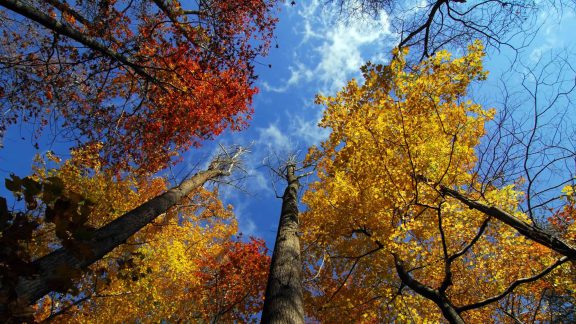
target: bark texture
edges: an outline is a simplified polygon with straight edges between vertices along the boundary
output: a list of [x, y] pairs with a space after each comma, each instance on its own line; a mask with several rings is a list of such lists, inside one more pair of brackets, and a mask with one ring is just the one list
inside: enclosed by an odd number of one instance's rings
[[304, 323], [304, 317], [302, 283], [302, 265], [299, 239], [298, 234], [299, 226], [298, 213], [298, 200], [297, 195], [299, 187], [298, 177], [294, 175], [296, 166], [290, 165], [287, 169], [286, 177], [288, 184], [282, 197], [282, 207], [280, 219], [266, 291], [261, 323]]
[[[216, 161], [212, 163], [208, 169], [200, 172], [187, 179], [183, 183], [152, 199], [97, 230], [89, 241], [82, 241], [90, 250], [89, 256], [81, 257], [67, 249], [61, 248], [33, 262], [33, 266], [38, 269], [37, 274], [32, 277], [19, 277], [16, 287], [16, 297], [20, 304], [32, 304], [45, 295], [52, 291], [51, 283], [62, 280], [58, 275], [60, 269], [77, 269], [82, 270], [101, 258], [118, 246], [123, 243], [131, 236], [160, 215], [164, 213], [171, 207], [177, 204], [182, 198], [193, 190], [203, 185], [209, 180], [229, 174], [229, 163]], [[0, 313], [5, 312], [4, 306], [0, 306]]]
[[433, 289], [423, 284], [410, 276], [407, 270], [405, 269], [404, 264], [395, 254], [394, 256], [396, 269], [399, 276], [403, 283], [410, 288], [422, 296], [432, 301], [439, 306], [445, 318], [452, 324], [466, 324], [457, 310], [448, 299], [445, 294], [436, 289]]
[[462, 202], [470, 208], [475, 209], [487, 215], [495, 218], [514, 228], [522, 235], [551, 249], [562, 255], [567, 257], [572, 260], [576, 260], [576, 249], [567, 243], [552, 235], [513, 216], [500, 208], [486, 205], [470, 199], [462, 194], [445, 186], [440, 185], [440, 192], [444, 195], [452, 197]]

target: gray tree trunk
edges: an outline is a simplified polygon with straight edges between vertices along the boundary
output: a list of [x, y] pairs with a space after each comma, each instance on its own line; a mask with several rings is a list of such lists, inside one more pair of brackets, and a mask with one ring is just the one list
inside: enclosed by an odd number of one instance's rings
[[286, 177], [288, 184], [282, 197], [282, 209], [279, 224], [266, 291], [261, 323], [298, 323], [304, 323], [304, 317], [302, 283], [302, 264], [300, 252], [300, 244], [298, 234], [299, 227], [298, 214], [298, 195], [299, 183], [298, 178], [295, 174], [295, 165], [288, 165]]
[[[81, 242], [91, 250], [88, 256], [81, 257], [67, 249], [61, 248], [37, 260], [32, 264], [38, 271], [34, 278], [20, 277], [15, 288], [18, 304], [32, 304], [42, 297], [52, 291], [50, 283], [60, 281], [61, 270], [84, 269], [104, 256], [116, 247], [125, 242], [128, 238], [179, 202], [182, 198], [190, 193], [195, 189], [202, 186], [208, 181], [230, 173], [232, 162], [216, 160], [207, 170], [201, 171], [186, 180], [181, 184], [154, 198], [95, 231], [91, 240]], [[0, 305], [0, 315], [6, 311], [7, 305]]]

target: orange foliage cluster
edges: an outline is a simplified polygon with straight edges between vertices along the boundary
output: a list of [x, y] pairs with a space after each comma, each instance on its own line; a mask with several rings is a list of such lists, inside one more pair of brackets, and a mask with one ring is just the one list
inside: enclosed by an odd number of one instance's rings
[[246, 126], [252, 112], [252, 96], [258, 91], [252, 84], [255, 78], [252, 62], [256, 57], [267, 53], [277, 18], [274, 18], [276, 1], [269, 0], [201, 2], [200, 7], [184, 11], [179, 1], [111, 1], [103, 2], [78, 0], [70, 2], [50, 1], [28, 4], [31, 9], [50, 14], [44, 19], [62, 23], [73, 32], [81, 34], [86, 39], [79, 41], [57, 34], [6, 10], [1, 10], [0, 66], [4, 72], [0, 78], [0, 105], [8, 107], [0, 124], [2, 128], [22, 121], [36, 123], [38, 135], [46, 125], [66, 131], [59, 133], [82, 144], [101, 145], [100, 155], [101, 163], [117, 170], [135, 169], [153, 172], [167, 166], [177, 154], [219, 134], [226, 128], [238, 130]]

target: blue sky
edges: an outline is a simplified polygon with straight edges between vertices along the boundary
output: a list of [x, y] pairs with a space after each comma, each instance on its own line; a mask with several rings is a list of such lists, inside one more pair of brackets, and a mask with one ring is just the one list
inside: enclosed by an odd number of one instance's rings
[[316, 127], [322, 115], [322, 107], [313, 104], [316, 93], [333, 94], [352, 77], [359, 75], [359, 67], [368, 60], [384, 62], [393, 44], [385, 16], [359, 23], [344, 24], [336, 19], [336, 15], [322, 7], [319, 1], [306, 2], [297, 2], [296, 6], [283, 5], [276, 35], [278, 48], [272, 47], [269, 56], [260, 60], [262, 64], [257, 67], [260, 92], [255, 99], [255, 114], [250, 128], [240, 133], [228, 134], [218, 139], [219, 143], [250, 145], [252, 153], [247, 157], [250, 177], [243, 183], [244, 192], [231, 188], [220, 187], [224, 198], [234, 206], [241, 230], [245, 235], [254, 235], [265, 239], [269, 248], [273, 247], [280, 212], [281, 200], [276, 197], [276, 191], [280, 196], [284, 188], [284, 183], [273, 178], [266, 165], [267, 158], [274, 164], [277, 155], [284, 158], [289, 153], [296, 153], [303, 158], [308, 148], [326, 138], [328, 134], [327, 130]]
[[[173, 169], [176, 179], [199, 165], [205, 165], [221, 144], [225, 146], [235, 144], [250, 146], [252, 153], [246, 157], [247, 178], [242, 182], [242, 189], [221, 185], [220, 191], [225, 202], [233, 205], [243, 234], [265, 238], [269, 249], [273, 247], [281, 201], [275, 197], [274, 180], [265, 165], [265, 160], [270, 157], [285, 156], [287, 152], [295, 152], [303, 156], [310, 145], [317, 144], [327, 136], [327, 131], [316, 127], [322, 113], [322, 108], [313, 104], [316, 93], [333, 94], [351, 78], [359, 76], [359, 68], [368, 60], [378, 63], [387, 63], [390, 51], [398, 39], [390, 31], [388, 17], [384, 14], [374, 19], [344, 22], [321, 5], [323, 1], [298, 1], [293, 7], [288, 3], [282, 6], [276, 37], [277, 49], [273, 44], [268, 57], [258, 59], [257, 68], [259, 93], [254, 99], [255, 113], [250, 127], [242, 132], [227, 132], [202, 148], [188, 152], [182, 163]], [[561, 20], [553, 12], [544, 12], [536, 19], [543, 25], [531, 46], [523, 51], [521, 62], [527, 65], [549, 52], [564, 49], [575, 50], [573, 32], [576, 28], [576, 20], [573, 14], [564, 13]], [[61, 144], [52, 145], [48, 139], [41, 141], [39, 152], [34, 148], [30, 140], [30, 129], [17, 127], [10, 128], [4, 139], [4, 148], [0, 150], [0, 176], [7, 177], [10, 171], [22, 176], [28, 174], [34, 154], [44, 152], [48, 149], [64, 150]], [[497, 93], [498, 77], [508, 67], [512, 53], [504, 51], [500, 53], [489, 53], [486, 66], [491, 72], [489, 79], [474, 93], [491, 105], [498, 103], [493, 93]], [[281, 181], [275, 184], [279, 195], [284, 188]], [[2, 189], [0, 195], [5, 197], [6, 191]]]
[[[256, 98], [254, 119], [250, 128], [244, 132], [228, 135], [218, 140], [224, 143], [253, 144], [248, 164], [252, 167], [249, 172], [252, 177], [245, 183], [246, 194], [233, 190], [223, 189], [224, 198], [235, 206], [241, 229], [244, 233], [265, 238], [272, 249], [280, 210], [280, 199], [276, 199], [269, 172], [263, 166], [262, 160], [274, 152], [295, 151], [303, 155], [310, 145], [317, 144], [328, 136], [328, 131], [316, 126], [322, 115], [322, 107], [313, 104], [316, 93], [333, 94], [351, 78], [360, 76], [359, 69], [367, 60], [378, 63], [388, 63], [390, 50], [397, 41], [396, 35], [392, 34], [387, 23], [388, 17], [384, 15], [372, 20], [345, 22], [335, 19], [336, 15], [322, 8], [321, 1], [297, 2], [296, 6], [283, 8], [277, 33], [278, 49], [272, 49], [269, 56], [262, 60], [264, 64], [258, 68], [260, 93]], [[571, 36], [576, 27], [575, 15], [565, 13], [561, 19], [553, 12], [546, 12], [537, 17], [537, 21], [542, 27], [533, 43], [520, 54], [521, 62], [528, 65], [542, 57], [564, 49], [574, 52], [576, 44]], [[501, 73], [515, 74], [509, 71], [510, 61], [516, 56], [513, 52], [505, 50], [499, 53], [489, 53], [486, 59], [486, 67], [490, 72], [489, 78], [474, 91], [474, 96], [491, 107], [497, 107], [499, 100], [497, 95]]]

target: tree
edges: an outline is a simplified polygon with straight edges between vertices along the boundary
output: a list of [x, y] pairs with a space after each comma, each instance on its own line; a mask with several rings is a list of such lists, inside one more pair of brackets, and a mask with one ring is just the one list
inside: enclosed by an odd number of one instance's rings
[[[17, 194], [23, 193], [27, 204], [41, 198], [47, 205], [45, 218], [56, 225], [56, 234], [62, 241], [63, 246], [31, 262], [17, 258], [14, 262], [18, 267], [24, 261], [32, 271], [21, 275], [8, 264], [3, 274], [2, 298], [4, 299], [2, 313], [3, 317], [11, 317], [9, 307], [16, 309], [35, 303], [39, 298], [56, 289], [65, 290], [70, 287], [69, 279], [72, 273], [80, 273], [118, 246], [122, 244], [131, 236], [166, 212], [192, 192], [203, 186], [208, 181], [230, 174], [239, 161], [239, 157], [243, 154], [244, 150], [240, 147], [233, 155], [224, 154], [214, 159], [206, 170], [197, 173], [184, 181], [179, 185], [161, 194], [113, 220], [96, 230], [84, 225], [92, 211], [88, 208], [90, 203], [77, 194], [73, 194], [68, 198], [62, 199], [53, 192], [62, 192], [62, 185], [54, 185], [61, 182], [50, 176], [44, 184], [26, 179], [20, 181], [16, 176], [6, 185]], [[19, 219], [25, 219], [26, 215], [20, 213], [4, 219], [3, 231], [19, 233], [20, 229], [13, 226]], [[5, 209], [1, 212], [11, 214]], [[30, 188], [37, 188], [33, 192]]]
[[290, 159], [277, 175], [286, 178], [287, 185], [282, 197], [282, 207], [270, 269], [261, 321], [263, 323], [304, 323], [304, 312], [302, 272], [302, 264], [299, 233], [299, 226], [298, 193], [300, 186], [299, 180], [302, 176], [296, 174], [297, 168], [294, 159]]
[[495, 0], [485, 1], [445, 0], [429, 0], [419, 3], [388, 0], [364, 0], [358, 1], [336, 0], [329, 1], [338, 7], [341, 14], [354, 18], [364, 15], [377, 15], [385, 12], [390, 18], [392, 30], [400, 37], [398, 47], [402, 48], [409, 47], [414, 54], [416, 59], [420, 60], [433, 55], [441, 49], [454, 49], [461, 48], [475, 40], [479, 39], [489, 47], [499, 50], [503, 47], [518, 50], [529, 45], [539, 27], [536, 19], [538, 11], [564, 11], [566, 7], [572, 7], [572, 3], [568, 1], [522, 1], [518, 0], [506, 1]]
[[[109, 257], [108, 261], [99, 263], [91, 267], [94, 271], [81, 280], [83, 291], [72, 299], [70, 295], [47, 297], [39, 303], [43, 312], [37, 315], [36, 320], [54, 319], [63, 322], [151, 321], [171, 320], [169, 321], [190, 320], [212, 323], [227, 321], [249, 322], [262, 308], [263, 294], [269, 261], [262, 242], [254, 239], [247, 242], [231, 239], [230, 234], [236, 231], [235, 223], [227, 224], [218, 219], [220, 214], [203, 221], [211, 223], [210, 231], [196, 223], [189, 222], [179, 225], [174, 221], [158, 223], [138, 234], [138, 238], [147, 238], [143, 240], [136, 239], [121, 252]], [[59, 305], [55, 311], [49, 312], [54, 305]]]
[[[573, 291], [570, 265], [566, 263], [574, 250], [572, 246], [531, 223], [529, 214], [521, 211], [522, 194], [515, 183], [498, 186], [480, 182], [476, 167], [481, 164], [476, 149], [487, 130], [484, 125], [494, 117], [495, 112], [465, 99], [467, 88], [473, 80], [482, 80], [486, 74], [482, 69], [482, 46], [475, 42], [464, 57], [452, 59], [448, 52], [442, 51], [407, 71], [404, 52], [397, 52], [390, 66], [368, 64], [362, 70], [365, 81], [359, 85], [354, 79], [334, 97], [319, 97], [318, 101], [327, 107], [321, 125], [332, 129], [329, 139], [310, 153], [309, 160], [318, 161], [318, 182], [312, 184], [302, 199], [309, 208], [303, 220], [304, 237], [309, 253], [308, 263], [313, 279], [309, 285], [308, 301], [314, 317], [327, 321], [342, 320], [342, 314], [347, 314], [349, 321], [441, 321], [440, 313], [452, 323], [503, 321], [506, 317], [522, 321], [546, 319], [548, 308], [541, 305], [547, 291], [559, 285]], [[524, 232], [488, 210], [500, 212], [530, 230]], [[558, 239], [565, 249], [555, 249], [551, 241], [541, 240], [539, 235], [553, 241]], [[569, 255], [559, 257], [553, 251]], [[483, 210], [472, 202], [488, 208]]]
[[6, 9], [0, 11], [2, 39], [0, 43], [0, 68], [4, 71], [0, 80], [1, 134], [8, 125], [24, 122], [34, 122], [38, 137], [47, 124], [56, 133], [99, 152], [102, 163], [120, 171], [134, 168], [146, 172], [154, 172], [177, 160], [177, 155], [219, 134], [225, 129], [239, 130], [246, 126], [252, 112], [252, 96], [258, 91], [252, 84], [255, 78], [252, 62], [257, 56], [266, 54], [277, 19], [274, 17], [276, 2], [271, 0], [237, 1], [200, 1], [197, 7], [183, 8], [179, 1], [154, 0], [135, 3], [131, 1], [38, 1], [2, 0], [0, 5]]
[[[262, 307], [263, 293], [269, 260], [263, 242], [253, 239], [246, 242], [232, 237], [237, 234], [237, 226], [230, 206], [225, 207], [218, 198], [218, 191], [198, 188], [181, 200], [176, 208], [172, 208], [130, 238], [126, 242], [86, 269], [69, 287], [61, 287], [38, 302], [35, 317], [36, 321], [82, 322], [135, 321], [153, 321], [201, 318], [209, 323], [221, 320], [247, 320], [255, 315]], [[61, 180], [66, 196], [79, 195], [91, 202], [92, 209], [85, 222], [93, 227], [99, 227], [164, 191], [166, 186], [164, 178], [155, 178], [144, 181], [129, 178], [118, 180], [109, 171], [95, 170], [93, 174], [87, 173], [77, 155], [63, 163], [49, 153], [48, 158], [58, 163], [58, 168], [47, 170], [47, 163], [42, 160], [35, 168], [34, 176], [41, 181], [57, 178]], [[47, 254], [59, 244], [58, 227], [62, 222], [55, 222], [57, 228], [39, 218], [40, 224], [34, 233], [32, 242], [26, 242], [27, 249], [34, 258]], [[68, 248], [73, 249], [82, 243], [69, 241]], [[249, 274], [252, 280], [240, 280]]]

